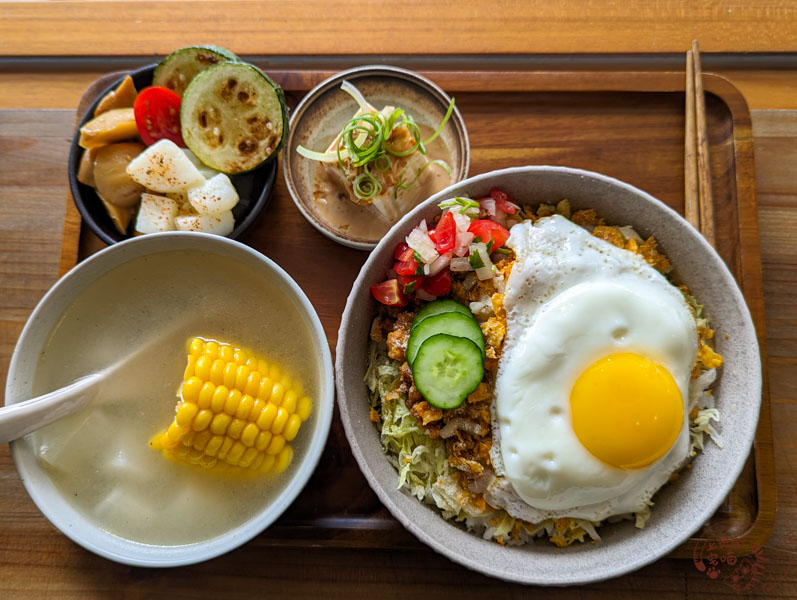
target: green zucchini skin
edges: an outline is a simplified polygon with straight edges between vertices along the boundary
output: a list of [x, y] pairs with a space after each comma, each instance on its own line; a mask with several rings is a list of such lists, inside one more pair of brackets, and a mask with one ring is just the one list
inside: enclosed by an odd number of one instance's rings
[[275, 159], [284, 144], [288, 131], [287, 106], [283, 90], [264, 73], [253, 65], [242, 62], [226, 62], [209, 67], [198, 74], [189, 85], [183, 96], [180, 113], [182, 137], [187, 146], [207, 166], [228, 174], [237, 174], [250, 171]]
[[191, 46], [178, 49], [170, 54], [161, 61], [156, 68], [153, 75], [153, 85], [165, 87], [174, 91], [181, 97], [184, 93], [186, 88], [197, 74], [210, 66], [223, 62], [240, 60], [235, 54], [223, 48], [216, 46]]

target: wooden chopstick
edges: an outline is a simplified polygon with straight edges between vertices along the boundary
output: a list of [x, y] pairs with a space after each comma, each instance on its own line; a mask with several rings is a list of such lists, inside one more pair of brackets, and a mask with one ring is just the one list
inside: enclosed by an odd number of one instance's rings
[[715, 235], [711, 178], [711, 172], [704, 92], [698, 42], [694, 39], [691, 51], [687, 52], [686, 112], [685, 173], [685, 216], [703, 235], [713, 248], [715, 245]]

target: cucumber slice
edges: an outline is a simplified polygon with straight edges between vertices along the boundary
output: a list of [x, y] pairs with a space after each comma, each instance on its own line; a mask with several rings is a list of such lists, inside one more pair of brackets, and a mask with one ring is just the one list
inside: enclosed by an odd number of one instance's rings
[[485, 356], [484, 340], [482, 332], [477, 322], [471, 317], [458, 312], [446, 312], [428, 317], [418, 324], [410, 333], [406, 353], [409, 364], [413, 366], [420, 347], [427, 338], [441, 333], [469, 339], [479, 348], [483, 360]]
[[470, 339], [444, 334], [437, 334], [426, 339], [421, 346], [413, 366], [413, 374], [415, 386], [428, 402], [434, 406], [443, 409], [451, 409], [460, 406], [470, 393], [474, 391], [482, 380], [484, 375], [483, 357], [478, 346]]
[[223, 62], [240, 60], [236, 55], [226, 49], [215, 46], [193, 46], [179, 49], [173, 52], [161, 61], [154, 71], [152, 85], [166, 87], [174, 91], [181, 97], [189, 84], [198, 73], [210, 66]]
[[415, 316], [411, 329], [413, 329], [422, 321], [427, 318], [441, 313], [452, 312], [457, 312], [465, 315], [474, 318], [472, 313], [469, 308], [451, 299], [444, 299], [430, 302], [423, 307]]
[[183, 95], [180, 112], [182, 137], [186, 145], [205, 165], [227, 174], [235, 174], [249, 171], [275, 158], [283, 144], [288, 128], [287, 109], [282, 89], [261, 71], [252, 65], [240, 62], [227, 62], [212, 66], [199, 73], [188, 86]]

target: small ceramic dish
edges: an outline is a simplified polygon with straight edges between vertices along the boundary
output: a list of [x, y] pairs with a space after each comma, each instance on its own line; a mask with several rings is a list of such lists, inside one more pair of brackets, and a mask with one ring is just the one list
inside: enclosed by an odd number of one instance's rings
[[[468, 568], [506, 580], [531, 584], [562, 585], [592, 582], [622, 575], [665, 556], [706, 523], [728, 494], [747, 459], [755, 433], [761, 398], [761, 369], [756, 335], [746, 303], [725, 263], [704, 239], [679, 215], [658, 200], [632, 186], [600, 174], [562, 167], [535, 166], [504, 169], [472, 177], [443, 191], [424, 202], [393, 227], [367, 259], [354, 284], [343, 315], [336, 350], [336, 383], [340, 412], [345, 431], [362, 472], [383, 503], [405, 527], [433, 549]], [[676, 269], [676, 278], [687, 285], [702, 303], [717, 335], [714, 343], [725, 360], [712, 390], [721, 415], [720, 428], [724, 449], [709, 441], [676, 481], [661, 488], [653, 498], [655, 505], [644, 529], [635, 529], [633, 521], [603, 524], [598, 530], [602, 540], [599, 544], [583, 543], [560, 548], [543, 539], [523, 546], [500, 546], [442, 518], [438, 510], [421, 503], [405, 489], [397, 489], [398, 474], [386, 457], [376, 428], [369, 418], [369, 393], [364, 382], [369, 353], [369, 332], [376, 305], [368, 287], [383, 280], [394, 263], [394, 248], [424, 218], [430, 222], [439, 212], [438, 203], [453, 196], [480, 197], [497, 187], [522, 204], [556, 203], [569, 198], [573, 209], [592, 208], [609, 223], [632, 225], [642, 237], [653, 235]]]
[[[87, 409], [10, 443], [17, 471], [32, 499], [54, 526], [81, 546], [111, 560], [135, 566], [164, 567], [190, 564], [213, 558], [247, 542], [276, 520], [296, 498], [314, 471], [326, 442], [333, 412], [334, 385], [331, 355], [318, 314], [296, 282], [273, 261], [241, 243], [208, 233], [170, 232], [134, 238], [106, 248], [75, 267], [44, 296], [25, 325], [11, 358], [5, 395], [8, 406], [62, 386], [89, 372], [102, 370], [121, 359], [125, 367], [104, 383], [98, 399]], [[168, 460], [148, 443], [174, 419], [175, 392], [184, 377], [186, 340], [198, 334], [244, 345], [243, 339], [226, 339], [250, 330], [251, 323], [234, 334], [225, 315], [233, 304], [250, 315], [280, 314], [266, 334], [252, 332], [252, 346], [261, 352], [302, 381], [312, 400], [312, 411], [291, 443], [294, 458], [282, 474], [235, 479]], [[246, 274], [246, 284], [264, 292], [239, 299], [230, 288]], [[203, 290], [201, 280], [217, 285], [213, 292]], [[202, 518], [188, 515], [186, 505], [199, 510]], [[104, 303], [112, 287], [117, 300]], [[284, 348], [299, 341], [289, 355]], [[192, 283], [198, 286], [192, 297]]]
[[[84, 149], [78, 145], [80, 127], [90, 120], [98, 103], [107, 93], [116, 88], [124, 76], [120, 77], [98, 95], [81, 118], [71, 144], [68, 167], [68, 176], [70, 188], [74, 201], [84, 221], [99, 238], [107, 244], [113, 244], [128, 238], [132, 235], [122, 235], [115, 227], [93, 187], [85, 185], [77, 180], [78, 169]], [[277, 170], [277, 158], [262, 167], [250, 172], [229, 177], [240, 197], [240, 201], [233, 209], [235, 224], [233, 232], [227, 237], [237, 239], [250, 229], [269, 203], [273, 191]], [[130, 73], [138, 91], [153, 84], [152, 78], [156, 63], [136, 70]], [[131, 226], [127, 231], [133, 231]]]
[[[372, 65], [359, 67], [340, 72], [324, 81], [311, 90], [292, 112], [289, 135], [283, 150], [283, 170], [288, 190], [295, 204], [309, 222], [324, 235], [344, 245], [362, 250], [371, 250], [390, 226], [386, 224], [356, 232], [345, 220], [354, 217], [359, 221], [373, 220], [373, 216], [364, 209], [355, 206], [346, 198], [316, 197], [316, 174], [320, 164], [297, 153], [297, 146], [324, 152], [359, 108], [352, 97], [340, 88], [343, 81], [348, 81], [360, 90], [367, 101], [379, 110], [386, 105], [404, 109], [422, 127], [431, 132], [442, 122], [451, 98], [432, 81], [414, 72], [393, 66]], [[451, 183], [467, 178], [470, 157], [469, 140], [464, 121], [456, 104], [451, 116], [438, 139], [430, 144], [428, 157], [432, 158], [435, 152], [446, 155], [451, 172]]]

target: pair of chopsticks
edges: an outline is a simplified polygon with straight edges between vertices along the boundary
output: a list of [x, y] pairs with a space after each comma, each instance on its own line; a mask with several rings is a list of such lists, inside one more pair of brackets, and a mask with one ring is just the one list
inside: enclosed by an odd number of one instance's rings
[[684, 165], [685, 169], [685, 217], [705, 238], [714, 248], [715, 238], [711, 176], [704, 93], [698, 41], [693, 40], [692, 49], [686, 53], [686, 112]]

